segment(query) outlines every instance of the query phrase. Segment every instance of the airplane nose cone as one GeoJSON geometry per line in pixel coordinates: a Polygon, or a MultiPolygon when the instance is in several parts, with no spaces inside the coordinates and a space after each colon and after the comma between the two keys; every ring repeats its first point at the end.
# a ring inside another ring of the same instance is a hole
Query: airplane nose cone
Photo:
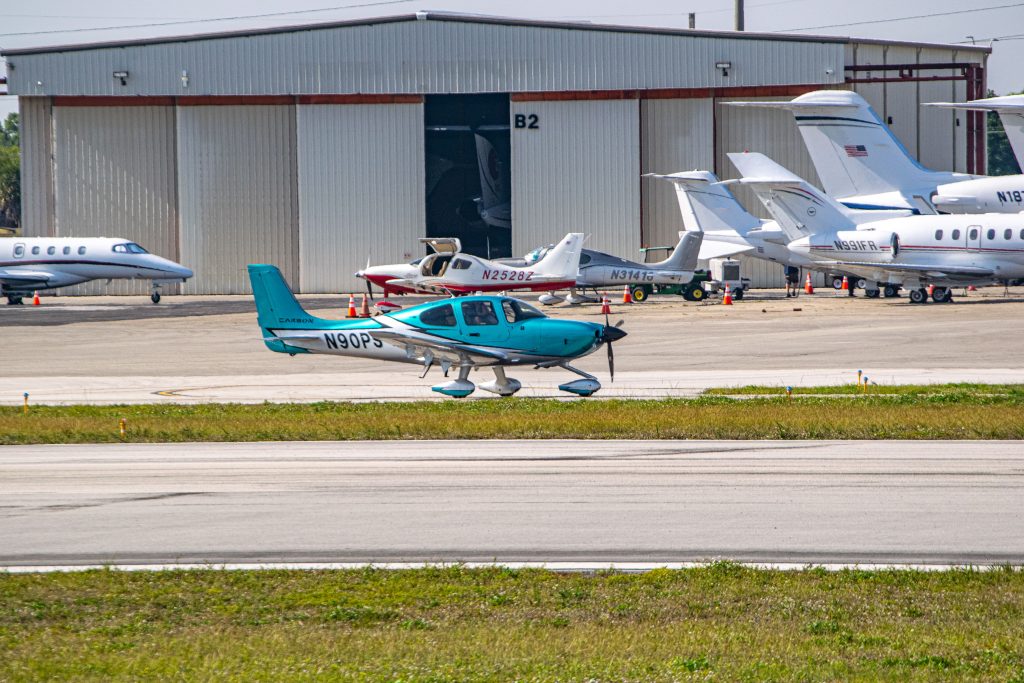
{"type": "Polygon", "coordinates": [[[359,270],[354,273],[355,276],[359,278],[364,278],[365,274],[364,270],[359,270]]]}
{"type": "Polygon", "coordinates": [[[612,326],[605,326],[603,334],[603,340],[606,342],[612,342],[617,341],[627,336],[626,332],[620,328],[612,326]]]}
{"type": "Polygon", "coordinates": [[[184,279],[188,279],[193,277],[194,273],[192,270],[186,267],[178,265],[175,270],[180,278],[184,279]]]}

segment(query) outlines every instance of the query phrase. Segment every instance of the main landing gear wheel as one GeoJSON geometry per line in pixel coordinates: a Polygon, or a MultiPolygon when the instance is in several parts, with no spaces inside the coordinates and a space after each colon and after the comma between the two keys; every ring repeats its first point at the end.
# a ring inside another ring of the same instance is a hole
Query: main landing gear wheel
{"type": "Polygon", "coordinates": [[[631,295],[634,302],[640,303],[646,301],[648,297],[648,291],[643,287],[638,286],[631,289],[631,295]]]}
{"type": "Polygon", "coordinates": [[[884,290],[883,289],[885,298],[894,298],[899,296],[899,290],[897,286],[893,285],[885,285],[884,290]]]}
{"type": "Polygon", "coordinates": [[[842,289],[842,276],[834,276],[831,281],[833,289],[838,290],[842,289]]]}
{"type": "Polygon", "coordinates": [[[158,291],[154,291],[151,295],[151,300],[153,304],[157,304],[161,301],[161,296],[159,292],[158,291]]]}
{"type": "Polygon", "coordinates": [[[865,289],[865,296],[868,298],[879,298],[880,294],[880,290],[876,289],[865,289]]]}
{"type": "Polygon", "coordinates": [[[23,305],[23,298],[20,296],[14,296],[8,295],[7,297],[8,301],[8,305],[23,305]]]}
{"type": "Polygon", "coordinates": [[[938,303],[948,303],[952,302],[952,292],[950,288],[946,287],[940,287],[933,290],[932,299],[938,303]]]}
{"type": "Polygon", "coordinates": [[[913,304],[918,304],[927,303],[928,299],[927,289],[919,288],[921,289],[912,289],[909,293],[909,301],[913,304]]]}

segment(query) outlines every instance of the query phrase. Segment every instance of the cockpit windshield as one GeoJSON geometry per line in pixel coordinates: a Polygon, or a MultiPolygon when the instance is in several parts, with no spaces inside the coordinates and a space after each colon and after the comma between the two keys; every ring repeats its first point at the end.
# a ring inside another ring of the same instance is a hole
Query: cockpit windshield
{"type": "Polygon", "coordinates": [[[112,251],[116,253],[148,254],[148,252],[138,244],[129,242],[130,243],[123,243],[117,244],[112,247],[112,251]]]}
{"type": "Polygon", "coordinates": [[[507,322],[512,323],[521,322],[526,320],[546,317],[546,315],[526,303],[513,299],[506,299],[502,301],[502,306],[507,322]]]}

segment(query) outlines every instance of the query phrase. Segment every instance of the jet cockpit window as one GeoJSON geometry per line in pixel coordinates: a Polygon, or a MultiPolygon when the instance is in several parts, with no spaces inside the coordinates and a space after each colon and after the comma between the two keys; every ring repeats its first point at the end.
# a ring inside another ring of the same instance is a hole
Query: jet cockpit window
{"type": "Polygon", "coordinates": [[[584,265],[589,264],[593,258],[588,254],[581,254],[579,264],[584,265]]]}
{"type": "Polygon", "coordinates": [[[467,325],[473,326],[488,325],[498,325],[498,320],[491,302],[486,300],[462,302],[462,313],[467,325]]]}
{"type": "Polygon", "coordinates": [[[86,252],[86,247],[84,246],[79,246],[78,249],[78,254],[83,256],[86,252]]]}
{"type": "Polygon", "coordinates": [[[70,255],[71,251],[71,247],[69,246],[65,246],[62,251],[63,255],[70,255]]]}
{"type": "Polygon", "coordinates": [[[952,239],[955,241],[959,240],[961,236],[961,231],[958,229],[954,229],[952,232],[952,239]]]}
{"type": "Polygon", "coordinates": [[[424,324],[429,326],[450,327],[454,327],[457,323],[452,306],[449,303],[444,305],[435,307],[427,310],[419,315],[420,321],[424,324]]]}
{"type": "Polygon", "coordinates": [[[515,300],[507,299],[502,302],[502,306],[506,319],[510,323],[514,323],[536,318],[543,318],[547,316],[533,307],[515,300]]]}
{"type": "Polygon", "coordinates": [[[455,259],[450,266],[454,270],[461,270],[468,269],[471,264],[468,260],[462,259],[455,259]]]}
{"type": "Polygon", "coordinates": [[[126,245],[129,252],[135,254],[146,254],[149,252],[139,245],[135,243],[129,243],[126,245]]]}
{"type": "Polygon", "coordinates": [[[54,255],[56,251],[55,246],[51,246],[47,248],[47,254],[50,255],[54,255]]]}
{"type": "Polygon", "coordinates": [[[935,238],[937,241],[941,241],[943,236],[943,230],[939,229],[935,231],[935,238]]]}
{"type": "Polygon", "coordinates": [[[23,257],[25,252],[25,248],[23,244],[17,244],[14,248],[13,253],[14,257],[19,258],[23,257]]]}
{"type": "Polygon", "coordinates": [[[112,251],[116,253],[128,253],[127,244],[117,244],[112,247],[112,251]]]}

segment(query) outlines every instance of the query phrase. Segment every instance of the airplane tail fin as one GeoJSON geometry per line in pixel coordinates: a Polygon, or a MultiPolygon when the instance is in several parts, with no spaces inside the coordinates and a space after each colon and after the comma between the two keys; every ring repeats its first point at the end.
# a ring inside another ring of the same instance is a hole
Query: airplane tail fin
{"type": "Polygon", "coordinates": [[[1019,165],[1024,169],[1024,95],[1010,95],[969,101],[961,103],[927,103],[926,106],[974,111],[993,111],[998,114],[1012,149],[1019,165]]]}
{"type": "Polygon", "coordinates": [[[713,173],[706,171],[692,171],[666,175],[648,174],[652,177],[667,181],[674,184],[685,231],[702,231],[706,233],[726,231],[742,235],[761,226],[761,220],[747,212],[724,185],[719,184],[719,180],[713,173]]]}
{"type": "Polygon", "coordinates": [[[757,153],[729,153],[728,157],[743,176],[741,182],[752,189],[776,220],[789,239],[794,240],[808,235],[855,228],[855,223],[849,216],[849,210],[791,172],[764,155],[757,153]]]}
{"type": "Polygon", "coordinates": [[[649,264],[649,268],[680,271],[694,271],[697,266],[705,233],[697,231],[679,231],[680,240],[670,257],[661,262],[649,264]]]}
{"type": "MultiPolygon", "coordinates": [[[[258,323],[262,329],[265,338],[274,336],[270,329],[307,329],[316,328],[328,322],[306,312],[300,305],[277,267],[272,265],[258,264],[251,264],[247,266],[255,300],[258,316],[258,323]]],[[[268,347],[276,351],[286,351],[283,342],[275,341],[265,341],[268,347]]]]}
{"type": "Polygon", "coordinates": [[[550,249],[544,257],[534,265],[534,271],[541,275],[569,279],[574,279],[578,276],[580,258],[584,239],[584,233],[568,233],[560,242],[550,249]]]}
{"type": "Polygon", "coordinates": [[[826,90],[808,93],[788,102],[727,102],[734,106],[782,109],[792,112],[823,186],[829,195],[839,198],[896,192],[945,183],[964,176],[959,174],[931,171],[918,163],[860,95],[851,91],[826,90]]]}
{"type": "Polygon", "coordinates": [[[481,190],[481,200],[482,208],[487,210],[510,202],[511,193],[508,181],[508,164],[502,158],[494,144],[484,136],[478,133],[474,135],[476,147],[481,190]]]}

